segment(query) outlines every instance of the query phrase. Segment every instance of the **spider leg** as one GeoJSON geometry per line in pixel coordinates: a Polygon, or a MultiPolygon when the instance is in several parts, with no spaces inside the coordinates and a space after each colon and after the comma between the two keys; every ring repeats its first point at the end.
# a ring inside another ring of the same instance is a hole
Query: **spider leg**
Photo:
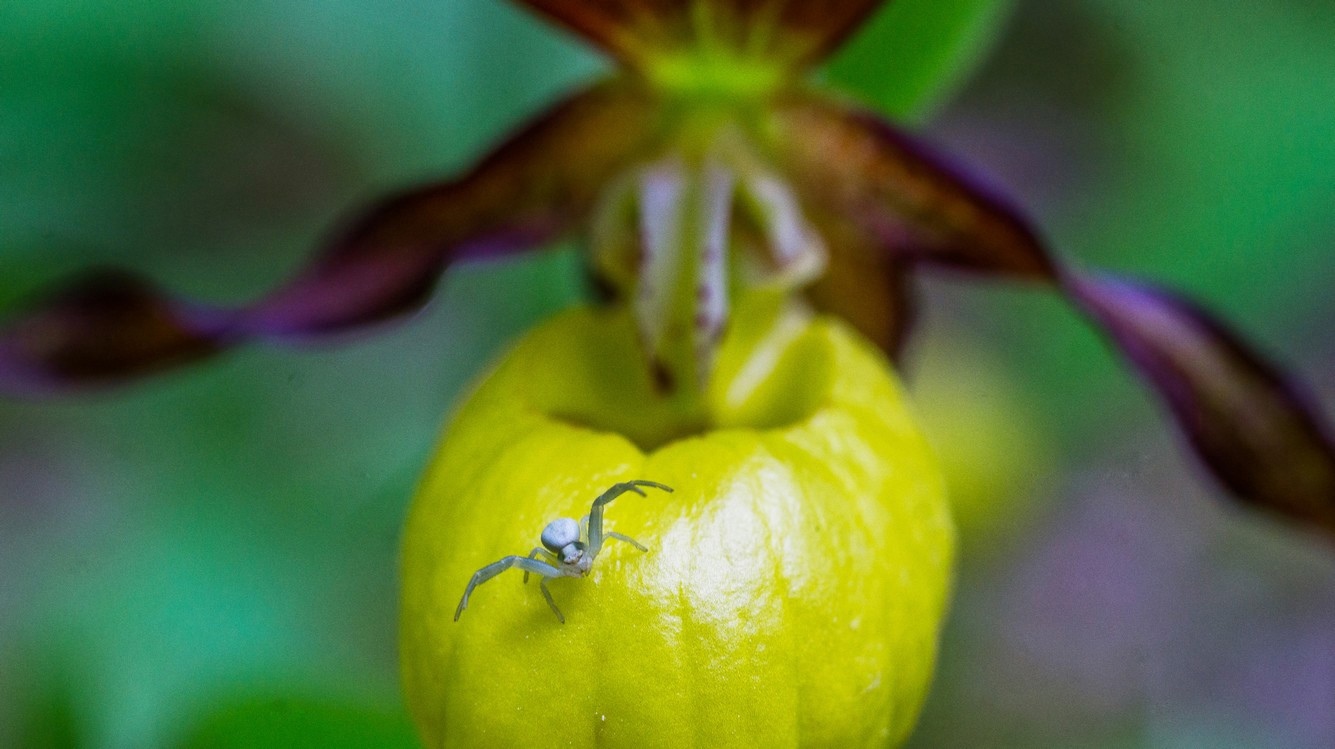
{"type": "Polygon", "coordinates": [[[454,621],[458,621],[462,613],[466,609],[470,597],[475,588],[500,574],[511,567],[518,567],[528,572],[536,573],[545,577],[559,576],[563,574],[560,569],[544,562],[529,558],[517,556],[508,556],[478,570],[471,578],[467,586],[455,613],[454,621]]]}
{"type": "Polygon", "coordinates": [[[634,480],[629,482],[623,482],[615,484],[594,500],[593,507],[597,508],[607,504],[623,494],[633,492],[642,496],[648,496],[640,487],[648,487],[660,489],[669,493],[673,492],[672,488],[659,483],[645,480],[634,480]]]}
{"type": "Polygon", "coordinates": [[[590,553],[596,556],[600,552],[604,536],[602,525],[603,521],[604,506],[623,494],[633,492],[644,496],[648,495],[639,487],[652,487],[671,493],[673,489],[665,485],[650,481],[640,480],[615,484],[594,500],[589,516],[588,529],[588,546],[590,553]]]}
{"type": "MultiPolygon", "coordinates": [[[[550,552],[543,547],[539,546],[534,548],[528,555],[527,559],[536,559],[540,556],[546,561],[554,566],[559,563],[555,555],[550,552]]],[[[526,585],[532,572],[526,568],[523,575],[523,581],[526,585]]]]}
{"type": "Polygon", "coordinates": [[[540,588],[549,606],[557,617],[560,623],[564,624],[565,620],[564,616],[557,606],[547,586],[548,579],[544,577],[540,583],[540,588]]]}
{"type": "Polygon", "coordinates": [[[623,534],[615,532],[608,532],[604,534],[604,539],[615,539],[630,544],[642,552],[647,552],[648,548],[632,538],[623,534]]]}

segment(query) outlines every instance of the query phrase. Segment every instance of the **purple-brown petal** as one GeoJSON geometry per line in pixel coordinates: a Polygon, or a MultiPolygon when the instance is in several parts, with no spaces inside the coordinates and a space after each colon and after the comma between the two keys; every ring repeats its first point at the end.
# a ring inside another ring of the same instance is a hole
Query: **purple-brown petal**
{"type": "Polygon", "coordinates": [[[458,180],[406,192],[384,200],[327,245],[327,249],[293,280],[254,306],[246,316],[247,330],[260,335],[306,335],[323,333],[393,317],[421,308],[445,267],[452,262],[490,259],[537,245],[577,228],[615,172],[635,157],[649,135],[650,106],[635,90],[616,84],[606,84],[568,99],[529,125],[458,180]]]}
{"type": "Polygon", "coordinates": [[[1247,348],[1237,335],[1196,305],[1159,288],[1107,277],[1071,277],[1065,281],[1068,294],[1099,324],[1164,401],[1201,458],[1230,490],[1246,501],[1335,534],[1335,445],[1312,400],[1277,369],[1247,348]]]}
{"type": "Polygon", "coordinates": [[[816,64],[830,54],[887,0],[826,0],[822,2],[782,0],[514,0],[575,33],[633,67],[640,67],[658,54],[693,48],[730,48],[735,55],[770,60],[798,67],[816,64]]]}
{"type": "Polygon", "coordinates": [[[805,293],[817,310],[842,318],[879,347],[894,361],[901,362],[918,320],[918,292],[910,262],[865,245],[865,240],[844,221],[826,217],[818,223],[829,249],[825,272],[805,293]]]}
{"type": "MultiPolygon", "coordinates": [[[[789,38],[795,61],[808,65],[819,63],[835,51],[870,18],[873,13],[886,4],[886,0],[829,0],[825,2],[780,2],[780,24],[789,38]]],[[[737,0],[735,4],[751,6],[775,5],[764,0],[737,0]]]]}
{"type": "Polygon", "coordinates": [[[117,270],[96,270],[85,273],[43,301],[0,332],[0,392],[34,395],[61,388],[71,382],[97,384],[146,374],[207,356],[220,348],[228,338],[232,320],[228,314],[176,302],[145,281],[117,270]]]}
{"type": "Polygon", "coordinates": [[[1036,232],[1015,208],[941,157],[874,114],[811,94],[792,96],[779,104],[775,116],[777,150],[791,178],[803,191],[808,201],[835,215],[851,217],[878,244],[912,261],[982,273],[1049,282],[1056,281],[1057,271],[1036,232]]]}
{"type": "Polygon", "coordinates": [[[668,23],[677,24],[688,1],[658,0],[514,0],[517,4],[525,6],[552,21],[564,27],[623,62],[634,62],[680,32],[671,30],[668,23]]]}
{"type": "Polygon", "coordinates": [[[653,132],[647,125],[654,111],[630,89],[610,83],[569,98],[500,147],[459,180],[404,193],[384,201],[338,235],[295,278],[255,303],[236,309],[209,309],[179,303],[145,282],[121,272],[100,273],[65,287],[0,329],[0,393],[29,393],[104,384],[156,371],[206,356],[247,338],[290,338],[347,331],[414,311],[426,301],[440,274],[453,262],[486,259],[532,247],[572,231],[584,221],[606,182],[635,156],[653,132]]]}
{"type": "MultiPolygon", "coordinates": [[[[1103,328],[1166,402],[1195,451],[1222,483],[1246,502],[1335,534],[1335,446],[1315,407],[1278,370],[1247,349],[1240,339],[1201,309],[1162,290],[1121,281],[1074,275],[1064,270],[1046,250],[1026,220],[1005,201],[977,185],[943,159],[872,114],[805,93],[781,103],[775,119],[776,151],[809,203],[855,223],[868,245],[878,247],[885,258],[961,269],[987,275],[1037,281],[1061,290],[1103,328]]],[[[864,293],[884,293],[883,281],[869,274],[848,281],[842,297],[856,295],[859,279],[864,293]]]]}

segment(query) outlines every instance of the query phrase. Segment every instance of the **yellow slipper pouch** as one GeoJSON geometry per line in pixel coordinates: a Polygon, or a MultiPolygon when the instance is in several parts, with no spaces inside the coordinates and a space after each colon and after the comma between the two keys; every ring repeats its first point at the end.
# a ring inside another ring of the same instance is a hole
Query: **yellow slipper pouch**
{"type": "Polygon", "coordinates": [[[404,543],[401,649],[407,699],[427,747],[847,747],[896,745],[910,732],[928,687],[949,587],[954,537],[940,475],[884,358],[844,325],[754,302],[738,308],[705,395],[693,409],[661,396],[638,358],[633,323],[624,311],[574,310],[536,329],[513,348],[461,407],[440,444],[411,510],[404,543]],[[615,482],[633,479],[662,482],[675,493],[624,494],[606,507],[606,528],[638,539],[649,551],[611,540],[586,578],[553,578],[548,585],[567,622],[559,623],[534,582],[511,570],[477,588],[460,621],[452,620],[464,588],[474,571],[509,554],[527,555],[549,520],[587,515],[592,499],[615,482]]]}

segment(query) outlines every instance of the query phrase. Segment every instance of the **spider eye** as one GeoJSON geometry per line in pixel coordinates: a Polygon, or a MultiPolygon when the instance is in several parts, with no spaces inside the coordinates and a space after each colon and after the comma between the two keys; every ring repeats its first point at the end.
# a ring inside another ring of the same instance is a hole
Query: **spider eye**
{"type": "Polygon", "coordinates": [[[541,542],[545,548],[555,553],[560,553],[566,546],[579,542],[580,532],[579,524],[575,520],[568,518],[560,518],[553,521],[546,526],[541,535],[541,542]]]}

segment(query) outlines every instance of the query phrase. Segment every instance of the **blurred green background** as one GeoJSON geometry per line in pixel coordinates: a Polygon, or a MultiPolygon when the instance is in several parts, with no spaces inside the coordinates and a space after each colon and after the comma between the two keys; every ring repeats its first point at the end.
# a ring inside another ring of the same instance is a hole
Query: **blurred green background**
{"type": "MultiPolygon", "coordinates": [[[[453,272],[436,304],[411,324],[305,350],[254,348],[122,391],[50,403],[0,403],[0,747],[414,746],[397,691],[395,653],[396,541],[405,504],[451,402],[509,338],[581,296],[575,251],[562,247],[527,261],[453,272]]],[[[1335,558],[1319,542],[1225,506],[1178,449],[1156,409],[1092,334],[1057,301],[1029,290],[982,287],[942,277],[927,283],[928,319],[907,372],[955,488],[962,529],[962,573],[938,680],[914,747],[1335,747],[1335,558]]],[[[244,0],[227,4],[169,0],[8,0],[0,5],[0,312],[59,277],[94,262],[128,265],[188,294],[217,301],[249,298],[291,270],[330,222],[383,189],[451,173],[542,103],[603,70],[600,60],[506,4],[487,0],[244,0]]],[[[1013,192],[1070,258],[1168,281],[1211,303],[1335,404],[1335,5],[1325,0],[1145,3],[1138,0],[900,0],[833,63],[826,77],[905,119],[1013,192]]]]}

